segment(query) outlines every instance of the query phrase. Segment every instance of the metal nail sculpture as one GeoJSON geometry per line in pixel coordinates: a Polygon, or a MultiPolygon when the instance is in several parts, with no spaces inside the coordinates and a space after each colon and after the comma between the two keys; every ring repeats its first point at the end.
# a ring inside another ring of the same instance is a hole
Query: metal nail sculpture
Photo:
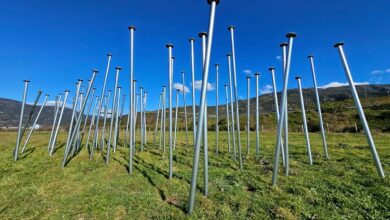
{"type": "Polygon", "coordinates": [[[236,109],[235,110],[236,115],[237,135],[237,144],[238,148],[239,164],[240,169],[241,171],[243,166],[242,161],[242,152],[241,147],[240,128],[239,108],[238,97],[238,92],[236,72],[236,62],[235,55],[234,36],[234,31],[235,27],[233,26],[229,26],[228,29],[230,31],[231,37],[231,49],[232,67],[234,86],[233,85],[234,93],[234,100],[236,109]]]}
{"type": "Polygon", "coordinates": [[[311,151],[311,149],[309,135],[307,123],[306,114],[305,108],[303,95],[301,83],[301,77],[298,76],[294,78],[297,80],[301,106],[302,116],[304,130],[306,142],[308,159],[309,159],[309,164],[312,165],[313,163],[311,151]]]}
{"type": "Polygon", "coordinates": [[[343,65],[344,69],[351,91],[353,98],[359,114],[364,131],[365,134],[370,148],[371,153],[373,157],[376,168],[379,176],[384,177],[386,177],[385,176],[375,145],[374,141],[372,137],[371,132],[366,119],[360,100],[353,81],[352,76],[343,48],[344,43],[335,43],[334,47],[337,48],[343,65]]]}
{"type": "Polygon", "coordinates": [[[255,117],[256,117],[255,121],[256,125],[256,155],[259,156],[260,146],[259,128],[259,81],[260,73],[255,73],[256,81],[256,110],[255,117]]]}
{"type": "MultiPolygon", "coordinates": [[[[204,120],[205,114],[206,92],[208,79],[210,60],[213,36],[216,5],[219,3],[219,0],[207,0],[211,7],[210,12],[209,29],[208,33],[209,35],[207,45],[207,49],[205,63],[203,70],[203,75],[200,106],[199,116],[198,123],[198,128],[202,128],[204,120]]],[[[199,163],[200,147],[201,140],[202,136],[202,129],[197,129],[196,134],[196,139],[194,149],[194,156],[191,183],[189,196],[188,209],[188,213],[192,213],[194,206],[196,186],[197,175],[199,163]]]]}
{"type": "MultiPolygon", "coordinates": [[[[282,137],[282,129],[283,127],[286,114],[285,113],[287,109],[286,110],[287,101],[286,103],[287,95],[288,81],[290,68],[291,56],[293,43],[293,39],[296,37],[296,33],[289,33],[285,36],[288,38],[288,46],[289,44],[286,60],[285,78],[283,85],[282,96],[282,102],[280,118],[277,129],[277,141],[275,147],[274,163],[272,179],[272,184],[275,185],[276,183],[278,169],[279,163],[279,157],[281,145],[282,137]]],[[[286,156],[286,168],[287,166],[287,158],[286,156]]]]}
{"type": "Polygon", "coordinates": [[[19,148],[22,135],[22,127],[24,110],[27,96],[28,89],[28,85],[30,81],[26,80],[24,80],[24,90],[22,98],[22,104],[20,116],[19,120],[18,133],[17,137],[16,144],[13,154],[14,158],[14,161],[16,161],[18,160],[19,148]]]}
{"type": "Polygon", "coordinates": [[[314,89],[316,100],[317,109],[318,115],[320,122],[320,127],[321,131],[322,139],[324,150],[325,159],[329,159],[329,158],[326,139],[324,125],[323,126],[323,121],[321,109],[320,101],[317,84],[316,78],[316,74],[314,66],[314,60],[313,56],[310,56],[308,57],[310,62],[312,75],[313,79],[314,89]]]}

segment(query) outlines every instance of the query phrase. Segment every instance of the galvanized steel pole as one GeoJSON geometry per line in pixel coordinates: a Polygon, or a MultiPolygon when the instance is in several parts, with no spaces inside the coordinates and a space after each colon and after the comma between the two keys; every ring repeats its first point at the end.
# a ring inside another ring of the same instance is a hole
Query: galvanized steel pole
{"type": "Polygon", "coordinates": [[[168,75],[168,83],[169,101],[168,99],[169,107],[169,178],[170,180],[173,176],[173,139],[172,134],[173,136],[172,129],[172,90],[173,72],[173,68],[172,51],[173,45],[171,44],[167,44],[166,46],[168,49],[168,75]]]}
{"type": "Polygon", "coordinates": [[[50,151],[49,155],[51,156],[53,154],[54,150],[55,144],[57,137],[59,129],[62,119],[63,113],[66,107],[66,103],[69,92],[68,90],[65,90],[64,94],[64,98],[61,110],[58,121],[53,138],[50,149],[50,151]]]}
{"type": "Polygon", "coordinates": [[[226,103],[226,111],[227,127],[228,143],[228,152],[231,153],[231,148],[230,131],[230,122],[229,118],[230,116],[229,111],[229,107],[228,90],[228,85],[226,84],[224,85],[225,89],[226,103]]]}
{"type": "Polygon", "coordinates": [[[217,157],[218,155],[218,144],[219,126],[219,102],[218,98],[219,94],[219,64],[215,64],[216,70],[216,147],[215,149],[217,157]]]}
{"type": "Polygon", "coordinates": [[[159,97],[159,101],[158,108],[156,116],[156,122],[154,134],[154,139],[153,143],[155,147],[156,144],[156,138],[158,127],[159,117],[161,105],[162,99],[162,94],[160,94],[159,97]]]}
{"type": "Polygon", "coordinates": [[[384,177],[385,177],[385,175],[376,149],[375,144],[372,137],[370,129],[368,124],[357,92],[353,81],[351,72],[344,53],[343,47],[344,43],[336,43],[333,47],[337,48],[343,65],[346,76],[348,80],[352,95],[360,117],[361,121],[368,143],[370,147],[371,153],[373,157],[376,168],[379,176],[384,177]]]}
{"type": "Polygon", "coordinates": [[[187,114],[187,110],[185,89],[186,89],[185,84],[185,72],[182,72],[182,88],[183,98],[184,112],[185,124],[186,140],[186,147],[188,147],[188,127],[187,114]]]}
{"type": "Polygon", "coordinates": [[[134,125],[133,117],[134,111],[134,97],[135,95],[133,91],[134,69],[134,32],[136,28],[133,26],[129,26],[128,28],[130,31],[130,87],[129,108],[130,125],[129,132],[129,174],[132,174],[133,170],[133,137],[133,130],[135,130],[134,125]]]}
{"type": "Polygon", "coordinates": [[[196,110],[195,91],[195,76],[194,51],[194,43],[195,39],[194,38],[190,38],[189,41],[190,41],[191,51],[191,68],[192,86],[192,111],[193,115],[192,119],[193,123],[193,143],[195,146],[196,134],[196,110]]]}
{"type": "MultiPolygon", "coordinates": [[[[204,120],[205,115],[206,92],[208,79],[210,59],[211,53],[214,25],[215,11],[217,3],[219,3],[219,0],[208,0],[209,4],[211,5],[210,14],[209,29],[208,33],[209,35],[208,39],[206,56],[205,63],[203,70],[203,75],[201,95],[200,107],[198,123],[198,128],[202,128],[204,120]]],[[[197,129],[196,135],[196,139],[194,149],[194,155],[191,184],[188,207],[188,213],[192,213],[194,206],[195,194],[196,188],[197,176],[199,161],[200,150],[200,146],[202,135],[202,129],[197,129]]]]}
{"type": "Polygon", "coordinates": [[[232,131],[233,149],[233,155],[232,155],[234,160],[237,161],[237,155],[236,151],[237,151],[236,147],[235,128],[234,108],[233,97],[233,88],[232,79],[231,60],[231,54],[227,54],[228,62],[229,83],[230,97],[231,118],[232,124],[232,131]]]}
{"type": "Polygon", "coordinates": [[[247,157],[249,156],[250,150],[250,81],[251,77],[247,76],[249,77],[246,77],[247,81],[247,138],[246,142],[247,146],[247,157]]]}
{"type": "Polygon", "coordinates": [[[180,90],[178,89],[175,91],[177,92],[176,95],[176,103],[175,118],[174,133],[174,139],[173,148],[175,151],[176,144],[177,132],[177,128],[178,114],[178,110],[179,94],[180,90]]]}
{"type": "Polygon", "coordinates": [[[29,141],[33,132],[34,131],[40,116],[44,108],[46,103],[49,96],[48,93],[45,97],[45,98],[37,115],[34,122],[26,139],[22,150],[21,153],[25,153],[24,152],[29,141]]]}
{"type": "MultiPolygon", "coordinates": [[[[284,123],[287,108],[286,107],[287,103],[286,101],[287,97],[288,81],[290,68],[291,58],[292,48],[293,44],[293,40],[296,36],[296,34],[294,33],[289,33],[285,36],[287,37],[289,42],[288,45],[289,45],[287,55],[286,64],[286,68],[284,76],[285,78],[283,86],[282,98],[282,102],[280,118],[278,125],[277,132],[277,141],[275,147],[275,155],[273,170],[272,180],[272,184],[275,185],[276,181],[279,163],[279,157],[281,145],[282,137],[282,130],[284,123]]],[[[288,165],[287,156],[286,159],[286,168],[288,165]]],[[[286,148],[287,152],[288,148],[286,148]]]]}
{"type": "MultiPolygon", "coordinates": [[[[276,124],[278,125],[280,118],[279,104],[278,102],[277,89],[275,79],[275,69],[274,67],[270,67],[268,70],[271,72],[273,87],[274,100],[275,106],[275,110],[276,114],[277,122],[276,124]]],[[[281,146],[280,145],[281,149],[282,161],[284,167],[285,165],[285,159],[284,146],[283,142],[284,141],[280,142],[281,146]]]]}
{"type": "Polygon", "coordinates": [[[314,61],[313,56],[310,56],[308,57],[310,62],[312,75],[313,79],[314,89],[316,98],[316,102],[318,115],[320,122],[320,127],[321,131],[322,139],[324,150],[325,159],[329,159],[329,158],[326,139],[324,126],[323,123],[322,113],[321,110],[320,101],[317,84],[316,78],[316,74],[314,66],[314,61]]]}
{"type": "Polygon", "coordinates": [[[259,79],[260,73],[255,73],[256,81],[256,114],[256,147],[256,155],[259,156],[260,145],[259,130],[259,79]]]}
{"type": "Polygon", "coordinates": [[[240,137],[240,125],[239,112],[238,93],[237,81],[236,72],[236,60],[235,55],[234,36],[234,31],[235,27],[233,26],[228,27],[228,29],[230,31],[231,37],[231,41],[232,61],[232,65],[234,85],[233,90],[234,88],[234,99],[236,108],[235,111],[236,115],[237,135],[237,141],[239,156],[239,165],[241,171],[243,166],[242,163],[242,155],[240,137]]]}
{"type": "Polygon", "coordinates": [[[298,87],[300,99],[302,113],[302,117],[304,129],[306,142],[308,159],[309,159],[309,164],[312,165],[313,163],[311,151],[310,141],[309,137],[309,133],[307,124],[305,108],[303,95],[301,83],[301,77],[298,76],[294,78],[296,79],[298,83],[298,87]]]}
{"type": "Polygon", "coordinates": [[[22,135],[22,127],[24,110],[27,96],[28,89],[28,85],[30,81],[26,80],[24,80],[24,90],[22,98],[22,104],[20,116],[19,120],[18,133],[16,143],[16,144],[13,154],[14,152],[14,161],[16,161],[18,160],[19,148],[22,135]]]}
{"type": "MultiPolygon", "coordinates": [[[[94,141],[92,145],[93,146],[92,149],[95,147],[95,145],[98,145],[99,136],[98,138],[99,132],[99,128],[100,114],[101,116],[103,98],[105,94],[106,84],[108,76],[110,65],[111,60],[112,56],[111,54],[107,54],[108,58],[108,61],[105,74],[105,79],[104,77],[102,92],[100,98],[101,96],[101,99],[99,105],[99,111],[97,115],[97,117],[95,129],[95,134],[94,141]]],[[[91,159],[93,155],[93,149],[91,152],[91,159]]]]}

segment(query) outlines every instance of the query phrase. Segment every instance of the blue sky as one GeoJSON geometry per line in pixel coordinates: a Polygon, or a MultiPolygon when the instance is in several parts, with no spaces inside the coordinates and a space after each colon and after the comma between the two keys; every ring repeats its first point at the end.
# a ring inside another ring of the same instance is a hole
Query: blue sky
{"type": "MultiPolygon", "coordinates": [[[[100,70],[95,86],[100,94],[108,52],[113,53],[112,66],[109,77],[108,88],[112,89],[114,84],[115,66],[121,66],[120,85],[125,87],[124,93],[128,94],[129,76],[129,34],[127,27],[134,24],[137,28],[135,35],[135,79],[149,92],[148,101],[148,109],[156,109],[162,85],[167,83],[168,68],[166,43],[170,42],[175,45],[173,52],[175,58],[175,82],[181,82],[181,71],[186,71],[186,84],[190,87],[190,63],[188,38],[196,37],[196,79],[201,80],[201,46],[198,33],[208,29],[209,5],[203,0],[110,1],[67,1],[63,0],[55,1],[42,0],[26,1],[4,1],[0,10],[0,64],[1,68],[0,97],[20,100],[23,88],[23,79],[31,79],[28,101],[32,102],[39,88],[52,97],[66,89],[74,92],[76,79],[80,78],[86,80],[90,78],[92,67],[100,70]]],[[[345,50],[355,82],[390,83],[390,17],[389,12],[390,0],[344,0],[296,1],[222,0],[217,8],[214,39],[211,64],[220,63],[220,88],[221,100],[224,100],[223,84],[227,83],[227,66],[226,55],[230,50],[230,37],[227,27],[235,24],[237,67],[239,86],[239,96],[246,97],[245,72],[261,72],[260,87],[265,92],[271,83],[271,78],[267,69],[271,66],[276,66],[277,87],[281,88],[281,62],[277,58],[281,53],[279,43],[286,41],[285,34],[292,31],[299,35],[294,41],[289,88],[297,87],[294,75],[301,75],[303,87],[312,87],[312,80],[307,55],[314,54],[319,86],[335,82],[347,82],[337,51],[332,45],[339,40],[345,42],[345,50]]],[[[210,105],[214,104],[215,90],[209,92],[210,105]]],[[[212,64],[210,82],[215,83],[215,72],[212,64]]],[[[253,97],[255,85],[253,78],[251,88],[253,97]]],[[[189,94],[187,103],[191,103],[189,94]]],[[[197,92],[197,103],[200,96],[197,92]]]]}

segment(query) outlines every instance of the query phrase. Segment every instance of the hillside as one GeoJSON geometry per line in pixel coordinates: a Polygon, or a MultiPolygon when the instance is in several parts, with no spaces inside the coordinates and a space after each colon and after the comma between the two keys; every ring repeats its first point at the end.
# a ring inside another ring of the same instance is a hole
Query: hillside
{"type": "MultiPolygon", "coordinates": [[[[351,132],[355,131],[355,123],[360,126],[356,109],[353,101],[350,96],[350,89],[346,86],[341,87],[334,87],[323,89],[319,89],[324,120],[329,126],[329,131],[340,132],[351,132]],[[338,124],[333,124],[334,120],[338,120],[338,124]]],[[[390,132],[390,97],[387,96],[387,90],[390,90],[390,84],[385,85],[368,85],[356,87],[367,115],[369,122],[376,122],[370,126],[380,131],[385,132],[390,132]]],[[[18,124],[21,102],[8,99],[0,98],[0,127],[16,127],[18,124]]],[[[260,111],[261,115],[260,120],[264,130],[271,130],[275,129],[275,108],[273,94],[265,94],[260,96],[260,111]]],[[[288,94],[289,112],[291,116],[289,118],[290,127],[296,131],[300,130],[301,122],[301,117],[298,89],[289,89],[288,94]]],[[[309,125],[311,131],[317,131],[318,118],[316,114],[315,97],[313,88],[309,88],[303,90],[309,125]]],[[[54,106],[46,106],[38,123],[44,127],[51,126],[54,113],[54,106]]],[[[225,116],[226,112],[223,93],[219,99],[222,103],[219,105],[220,117],[220,130],[226,129],[225,116]]],[[[245,128],[246,118],[245,119],[246,112],[247,100],[239,100],[240,112],[242,118],[241,123],[242,128],[245,128]]],[[[215,129],[215,106],[209,106],[208,110],[209,118],[209,126],[211,130],[215,129]]],[[[147,113],[147,124],[150,129],[154,129],[154,125],[156,116],[156,110],[147,113]]],[[[251,98],[251,129],[254,129],[255,97],[251,98]]],[[[71,115],[71,109],[66,109],[64,114],[63,123],[65,126],[69,123],[71,115]]],[[[191,129],[192,106],[187,106],[189,125],[191,129]]],[[[26,120],[32,107],[31,105],[26,105],[24,119],[26,120]]],[[[179,117],[183,119],[184,107],[179,107],[179,117]]],[[[179,129],[184,129],[184,124],[182,119],[179,123],[179,129]]],[[[31,122],[34,120],[40,106],[38,106],[31,122]]],[[[279,101],[282,94],[278,93],[279,101]]],[[[122,122],[126,122],[126,115],[122,122]]]]}
{"type": "MultiPolygon", "coordinates": [[[[20,112],[21,106],[21,102],[9,99],[0,98],[0,128],[17,127],[19,122],[20,112]]],[[[55,109],[54,106],[46,106],[43,111],[37,123],[42,126],[51,126],[53,122],[54,113],[55,109]]],[[[71,116],[71,109],[64,109],[63,122],[65,123],[69,123],[71,116]]],[[[32,105],[28,104],[25,107],[23,122],[26,122],[32,108],[32,105]]],[[[37,106],[34,113],[32,119],[29,121],[31,126],[34,121],[36,116],[41,106],[37,106]]]]}

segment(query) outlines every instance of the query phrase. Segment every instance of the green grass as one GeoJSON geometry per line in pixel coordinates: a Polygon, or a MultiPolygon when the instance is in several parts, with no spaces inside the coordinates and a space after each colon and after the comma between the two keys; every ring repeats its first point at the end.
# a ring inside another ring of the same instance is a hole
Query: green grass
{"type": "MultiPolygon", "coordinates": [[[[127,171],[128,149],[121,146],[111,159],[109,165],[105,165],[101,152],[97,152],[91,162],[85,148],[64,169],[60,167],[64,149],[60,148],[52,157],[48,156],[46,149],[49,132],[38,132],[34,134],[27,152],[16,163],[12,159],[12,155],[16,134],[3,132],[0,135],[0,219],[88,219],[92,218],[103,219],[113,218],[122,219],[181,219],[185,218],[194,219],[202,218],[215,219],[346,219],[390,219],[390,179],[378,177],[364,134],[341,134],[331,133],[327,135],[330,160],[324,161],[321,139],[318,133],[311,134],[314,165],[308,165],[304,137],[302,133],[290,133],[290,176],[284,177],[282,167],[279,173],[277,186],[271,186],[272,165],[275,140],[274,133],[261,133],[261,143],[260,158],[254,156],[254,133],[251,134],[251,149],[249,157],[245,156],[243,172],[238,170],[238,164],[230,159],[227,149],[227,137],[225,132],[220,133],[220,153],[218,157],[214,154],[215,132],[209,132],[209,194],[207,198],[202,195],[203,183],[202,160],[200,164],[195,210],[191,216],[186,214],[193,151],[192,146],[185,147],[183,131],[178,134],[178,143],[174,156],[174,179],[168,180],[168,160],[157,147],[151,146],[153,134],[149,133],[149,144],[144,152],[136,152],[134,166],[134,173],[130,176],[127,171]]],[[[390,165],[390,134],[376,134],[374,137],[385,173],[389,175],[390,165]]],[[[242,131],[242,150],[246,152],[246,136],[242,131]]],[[[64,143],[66,134],[62,133],[59,138],[60,143],[64,143]]],[[[192,135],[188,138],[192,144],[192,135]]]]}

